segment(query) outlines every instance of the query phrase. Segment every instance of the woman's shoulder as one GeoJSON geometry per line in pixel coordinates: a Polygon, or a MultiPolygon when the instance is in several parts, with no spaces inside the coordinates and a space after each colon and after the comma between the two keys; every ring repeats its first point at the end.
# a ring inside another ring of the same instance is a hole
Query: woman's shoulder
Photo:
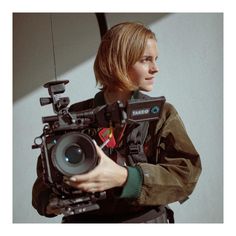
{"type": "Polygon", "coordinates": [[[98,91],[100,92],[96,93],[94,97],[83,101],[72,104],[69,108],[69,111],[72,112],[81,111],[97,107],[98,106],[100,106],[105,105],[105,101],[103,92],[102,91],[98,91]]]}
{"type": "Polygon", "coordinates": [[[89,109],[93,107],[94,103],[94,98],[92,98],[79,102],[73,104],[69,107],[69,111],[72,112],[81,111],[89,109]]]}
{"type": "Polygon", "coordinates": [[[163,107],[163,111],[171,113],[176,112],[177,112],[176,108],[175,107],[172,103],[168,102],[165,102],[163,107]]]}
{"type": "Polygon", "coordinates": [[[160,121],[161,119],[164,122],[169,119],[169,118],[178,116],[178,113],[175,107],[172,103],[168,102],[165,102],[163,106],[161,117],[160,121]]]}

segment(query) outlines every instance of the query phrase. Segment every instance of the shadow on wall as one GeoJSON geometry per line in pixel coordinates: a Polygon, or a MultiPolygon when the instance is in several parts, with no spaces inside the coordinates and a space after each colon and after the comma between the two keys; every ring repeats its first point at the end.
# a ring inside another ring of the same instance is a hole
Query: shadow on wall
{"type": "MultiPolygon", "coordinates": [[[[53,54],[53,44],[54,48],[57,79],[61,75],[79,65],[95,55],[97,51],[100,41],[100,35],[99,28],[95,13],[14,13],[13,16],[13,101],[15,102],[24,96],[32,92],[46,82],[55,79],[55,68],[53,54]]],[[[137,21],[148,25],[159,20],[169,14],[167,13],[108,13],[106,15],[109,27],[115,24],[125,21],[137,21]]]]}

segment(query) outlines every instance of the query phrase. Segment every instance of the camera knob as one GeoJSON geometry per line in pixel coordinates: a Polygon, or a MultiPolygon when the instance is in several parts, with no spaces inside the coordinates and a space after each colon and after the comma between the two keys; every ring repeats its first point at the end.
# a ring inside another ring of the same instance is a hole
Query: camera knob
{"type": "Polygon", "coordinates": [[[47,105],[52,103],[52,99],[49,97],[42,97],[44,98],[40,98],[40,105],[42,106],[47,105]]]}

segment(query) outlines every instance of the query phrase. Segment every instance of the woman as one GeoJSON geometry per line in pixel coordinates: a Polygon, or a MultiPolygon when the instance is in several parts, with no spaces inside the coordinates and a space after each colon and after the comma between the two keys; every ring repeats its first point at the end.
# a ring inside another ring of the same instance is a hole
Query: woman
{"type": "MultiPolygon", "coordinates": [[[[170,203],[178,201],[184,201],[193,191],[201,172],[201,164],[199,155],[193,145],[175,108],[170,103],[165,103],[159,120],[150,122],[146,128],[147,132],[139,153],[131,161],[128,157],[129,147],[127,140],[132,130],[129,125],[113,128],[113,133],[116,144],[111,147],[106,147],[102,150],[96,143],[99,162],[95,168],[86,174],[76,175],[66,179],[66,184],[76,189],[91,193],[107,191],[107,198],[98,202],[100,209],[96,211],[92,211],[63,218],[63,222],[99,222],[106,223],[111,222],[120,223],[131,222],[136,223],[140,222],[163,223],[173,221],[167,213],[171,212],[166,206],[170,203]],[[145,159],[139,159],[142,153],[145,159]],[[122,165],[117,161],[120,157],[122,165]]],[[[154,33],[143,25],[139,23],[126,22],[114,26],[104,35],[95,60],[94,69],[97,83],[101,86],[101,90],[92,100],[72,105],[69,111],[78,111],[106,104],[111,104],[119,100],[126,104],[129,99],[146,98],[140,91],[150,92],[153,88],[155,77],[159,70],[157,65],[158,53],[157,41],[154,33]]],[[[54,216],[60,213],[60,209],[54,209],[50,203],[50,190],[41,182],[39,169],[39,176],[33,188],[33,205],[41,215],[54,216]]],[[[145,132],[138,126],[139,133],[145,132]]],[[[95,137],[97,143],[101,143],[100,139],[95,137]]]]}

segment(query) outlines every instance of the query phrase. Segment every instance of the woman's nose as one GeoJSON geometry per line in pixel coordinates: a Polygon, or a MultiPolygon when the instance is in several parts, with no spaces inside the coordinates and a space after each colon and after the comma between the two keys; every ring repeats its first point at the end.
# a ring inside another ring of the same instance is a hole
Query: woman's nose
{"type": "Polygon", "coordinates": [[[159,68],[156,62],[153,62],[151,68],[150,68],[152,73],[155,74],[153,73],[158,73],[159,72],[159,68]]]}

